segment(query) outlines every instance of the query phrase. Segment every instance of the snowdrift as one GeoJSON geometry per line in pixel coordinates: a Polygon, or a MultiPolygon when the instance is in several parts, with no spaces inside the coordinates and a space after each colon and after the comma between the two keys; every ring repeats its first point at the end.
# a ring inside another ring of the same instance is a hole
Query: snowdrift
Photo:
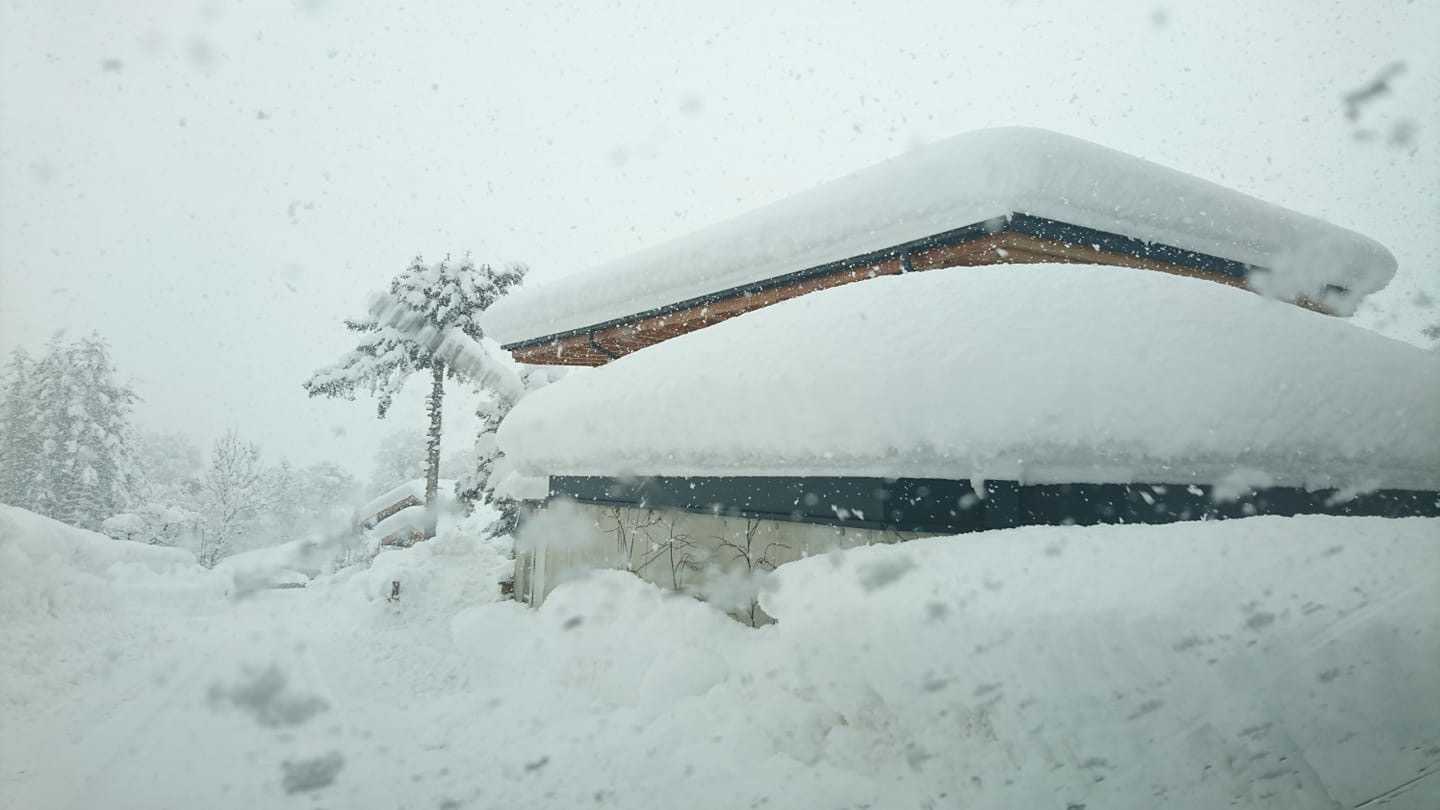
{"type": "Polygon", "coordinates": [[[531,475],[819,475],[1009,479],[1038,483],[1220,483],[1240,472],[1250,481],[1277,486],[1440,489],[1440,357],[1334,319],[1214,283],[1122,268],[1076,265],[1012,265],[878,278],[793,299],[672,340],[552,385],[524,399],[500,427],[499,442],[518,470],[531,475]]]}
{"type": "MultiPolygon", "coordinates": [[[[1237,799],[1269,807],[1357,806],[1440,766],[1440,622],[1440,521],[1419,519],[1256,518],[1217,524],[1075,529],[1031,528],[860,549],[781,567],[776,590],[761,597],[791,658],[815,672],[846,673],[826,691],[853,711],[882,706],[896,750],[947,786],[956,806],[1142,806],[1223,807],[1237,799]]],[[[864,757],[857,730],[838,729],[832,744],[864,757]]],[[[1440,797],[1440,783],[1425,785],[1411,797],[1440,797]]]]}
{"type": "Polygon", "coordinates": [[[442,526],[436,539],[315,580],[307,589],[262,592],[238,601],[187,562],[4,508],[0,513],[0,552],[8,575],[36,577],[38,559],[58,573],[13,602],[7,578],[0,622],[1,787],[21,807],[390,807],[607,806],[631,808],[714,807],[910,807],[1307,808],[1385,800],[1387,807],[1429,809],[1440,790],[1440,684],[1432,677],[1440,657],[1440,521],[1313,517],[1127,527],[1040,527],[851,550],[782,566],[761,598],[780,622],[755,632],[708,606],[610,570],[562,586],[535,612],[497,598],[505,550],[477,540],[489,514],[442,526]],[[130,564],[172,581],[172,591],[130,585],[130,564]],[[68,606],[75,583],[105,582],[68,606]]]}
{"type": "MultiPolygon", "coordinates": [[[[192,554],[187,550],[116,540],[99,533],[77,528],[19,508],[0,504],[0,553],[4,560],[0,566],[16,586],[29,582],[51,583],[44,581],[48,574],[91,578],[101,580],[143,579],[161,575],[174,575],[201,571],[192,554]]],[[[5,592],[14,595],[15,591],[7,588],[5,592]]]]}
{"type": "Polygon", "coordinates": [[[933,143],[758,210],[577,275],[516,292],[485,313],[485,331],[503,344],[577,328],[904,243],[930,235],[1018,212],[1269,268],[1285,278],[1271,279],[1276,295],[1308,294],[1318,298],[1329,284],[1349,291],[1325,299],[1347,314],[1366,295],[1384,286],[1395,273],[1396,260],[1383,246],[1361,235],[1174,170],[1076,138],[1038,129],[1013,127],[974,131],[933,143]]]}
{"type": "Polygon", "coordinates": [[[457,642],[466,649],[506,649],[506,672],[525,673],[526,685],[505,689],[495,722],[519,724],[511,766],[548,760],[545,770],[486,787],[487,801],[546,795],[552,806],[574,806],[599,789],[615,807],[669,807],[676,789],[695,807],[942,807],[1275,808],[1352,807],[1381,795],[1395,807],[1427,808],[1440,787],[1440,683],[1432,677],[1440,658],[1440,520],[1311,517],[1131,527],[1037,527],[850,550],[781,566],[761,600],[779,623],[750,632],[700,604],[610,570],[557,588],[532,619],[485,609],[456,617],[457,642]]]}
{"type": "Polygon", "coordinates": [[[330,568],[336,556],[336,547],[340,540],[327,542],[320,535],[231,555],[220,560],[213,569],[218,574],[230,577],[234,581],[235,593],[246,593],[265,588],[284,587],[304,587],[309,580],[330,568]]]}
{"type": "Polygon", "coordinates": [[[15,507],[0,505],[0,651],[0,717],[51,693],[56,684],[72,684],[83,679],[102,677],[120,658],[145,656],[146,651],[131,643],[136,630],[126,622],[135,611],[183,611],[222,597],[229,584],[199,566],[188,551],[123,541],[78,528],[15,507]]]}

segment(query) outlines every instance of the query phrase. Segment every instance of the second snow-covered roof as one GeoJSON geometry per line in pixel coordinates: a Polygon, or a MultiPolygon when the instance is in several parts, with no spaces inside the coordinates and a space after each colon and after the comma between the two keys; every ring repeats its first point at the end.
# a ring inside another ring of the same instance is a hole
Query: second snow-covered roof
{"type": "Polygon", "coordinates": [[[749,213],[571,277],[516,292],[493,307],[483,320],[488,334],[504,344],[580,329],[1019,212],[1296,275],[1278,284],[1277,295],[1322,297],[1336,311],[1346,315],[1362,297],[1384,286],[1395,272],[1395,259],[1383,246],[1364,236],[1157,164],[1079,139],[1039,129],[1003,128],[971,132],[937,142],[749,213]]]}
{"type": "Polygon", "coordinates": [[[1016,480],[1029,483],[1217,483],[1237,473],[1280,486],[1440,490],[1440,357],[1348,323],[1211,282],[1131,269],[1081,265],[1017,265],[889,276],[806,295],[682,336],[538,390],[520,402],[500,427],[500,446],[521,474],[599,476],[833,476],[1016,480]]]}

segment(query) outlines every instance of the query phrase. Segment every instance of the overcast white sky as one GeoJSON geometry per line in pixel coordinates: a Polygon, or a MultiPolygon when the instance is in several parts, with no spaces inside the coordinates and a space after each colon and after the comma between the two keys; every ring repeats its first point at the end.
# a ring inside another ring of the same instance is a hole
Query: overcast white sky
{"type": "Polygon", "coordinates": [[[1427,317],[1420,289],[1440,300],[1440,3],[1214,0],[1205,3],[961,2],[498,3],[290,2],[0,2],[0,351],[39,347],[54,329],[101,332],[144,398],[136,417],[144,427],[186,430],[205,442],[230,425],[263,443],[270,459],[339,460],[364,477],[378,435],[396,427],[423,428],[418,391],[379,424],[371,402],[307,400],[299,383],[349,345],[339,319],[360,313],[368,289],[382,285],[416,252],[472,251],[480,258],[527,260],[540,281],[572,273],[892,156],[918,143],[986,125],[1029,124],[1086,137],[1358,230],[1384,242],[1400,259],[1401,277],[1359,320],[1411,340],[1427,317]],[[1356,122],[1346,120],[1342,98],[1398,60],[1407,68],[1356,122]]]}

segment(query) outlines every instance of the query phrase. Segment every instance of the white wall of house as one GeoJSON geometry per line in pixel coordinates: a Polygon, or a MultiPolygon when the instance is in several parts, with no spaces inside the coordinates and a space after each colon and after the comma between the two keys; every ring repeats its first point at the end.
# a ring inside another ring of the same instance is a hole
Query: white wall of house
{"type": "Polygon", "coordinates": [[[555,501],[529,511],[521,528],[515,578],[517,598],[538,606],[557,585],[596,569],[625,569],[652,583],[712,601],[745,623],[760,624],[770,620],[755,604],[755,593],[766,586],[766,573],[784,563],[833,550],[878,543],[892,543],[923,535],[890,531],[694,513],[671,509],[646,509],[555,501]]]}

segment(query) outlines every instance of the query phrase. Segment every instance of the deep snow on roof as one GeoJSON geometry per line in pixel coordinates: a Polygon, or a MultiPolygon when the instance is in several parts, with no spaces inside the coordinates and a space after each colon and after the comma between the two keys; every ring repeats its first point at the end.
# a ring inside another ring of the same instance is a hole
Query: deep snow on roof
{"type": "Polygon", "coordinates": [[[1347,315],[1363,296],[1384,286],[1395,272],[1395,259],[1383,246],[1364,236],[1175,170],[1076,138],[1033,128],[1001,128],[969,132],[923,147],[752,212],[576,275],[513,293],[488,311],[483,324],[492,338],[509,343],[583,327],[878,250],[1013,213],[1028,214],[1268,268],[1286,277],[1271,286],[1276,296],[1308,295],[1347,315]],[[1327,296],[1327,284],[1347,289],[1348,294],[1327,296]]]}
{"type": "Polygon", "coordinates": [[[802,296],[669,341],[559,382],[524,399],[501,426],[500,445],[522,473],[558,475],[827,475],[1011,479],[1039,483],[1096,482],[1208,483],[1232,481],[1237,473],[1260,485],[1440,489],[1440,357],[1332,318],[1211,282],[1131,269],[1085,265],[1010,265],[885,277],[802,296]]]}
{"type": "Polygon", "coordinates": [[[408,497],[423,503],[425,495],[426,481],[422,478],[410,480],[397,485],[370,500],[355,512],[356,522],[374,517],[379,512],[400,502],[408,497]]]}

